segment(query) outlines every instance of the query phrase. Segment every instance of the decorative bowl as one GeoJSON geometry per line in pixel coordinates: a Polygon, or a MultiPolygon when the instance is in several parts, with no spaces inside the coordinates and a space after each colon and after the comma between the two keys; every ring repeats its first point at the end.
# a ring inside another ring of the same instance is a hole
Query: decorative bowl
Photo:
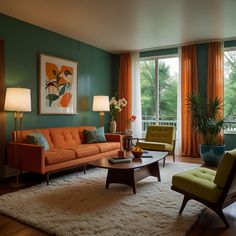
{"type": "Polygon", "coordinates": [[[131,151],[134,157],[139,158],[143,155],[143,149],[135,149],[137,150],[133,149],[131,151]]]}

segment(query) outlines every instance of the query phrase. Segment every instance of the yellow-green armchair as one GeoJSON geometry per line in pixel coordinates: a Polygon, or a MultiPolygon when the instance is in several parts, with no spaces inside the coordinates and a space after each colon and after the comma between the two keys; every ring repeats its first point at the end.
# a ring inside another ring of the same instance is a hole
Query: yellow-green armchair
{"type": "Polygon", "coordinates": [[[179,214],[181,214],[188,201],[192,199],[198,201],[202,203],[213,210],[222,220],[227,227],[229,227],[229,224],[223,212],[223,208],[224,208],[236,201],[236,149],[226,152],[216,171],[205,168],[204,167],[196,168],[192,170],[174,175],[172,179],[172,185],[171,189],[176,191],[184,195],[182,205],[180,209],[179,214]]]}
{"type": "MultiPolygon", "coordinates": [[[[168,155],[173,155],[173,161],[175,161],[175,126],[155,125],[150,125],[152,126],[148,126],[146,137],[143,139],[138,139],[136,145],[146,150],[161,151],[166,151],[170,154],[168,155]]],[[[163,161],[163,166],[165,166],[165,157],[163,161]]]]}

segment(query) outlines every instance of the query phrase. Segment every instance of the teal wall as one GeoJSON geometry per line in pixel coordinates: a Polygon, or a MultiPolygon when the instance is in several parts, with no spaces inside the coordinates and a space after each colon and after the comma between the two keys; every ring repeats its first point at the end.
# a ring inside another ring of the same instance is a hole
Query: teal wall
{"type": "MultiPolygon", "coordinates": [[[[24,113],[23,128],[26,129],[38,127],[42,128],[51,127],[67,126],[90,125],[99,125],[99,114],[91,111],[92,107],[92,101],[93,95],[107,95],[111,96],[117,88],[117,72],[114,67],[117,63],[114,55],[102,50],[72,39],[30,24],[15,19],[2,14],[0,14],[0,38],[4,39],[5,43],[5,87],[26,87],[31,89],[32,103],[32,112],[28,113],[24,113]],[[39,54],[42,53],[71,60],[78,62],[78,115],[38,115],[38,95],[39,54]]],[[[13,129],[13,114],[10,112],[6,112],[6,136],[9,141],[10,133],[13,129]]],[[[107,112],[105,115],[106,125],[106,129],[108,126],[109,115],[107,112]]]]}
{"type": "MultiPolygon", "coordinates": [[[[207,87],[208,67],[208,43],[204,43],[202,44],[198,44],[197,47],[197,56],[198,76],[198,85],[199,93],[206,97],[207,93],[207,87]]],[[[141,52],[140,55],[141,58],[144,57],[162,56],[166,55],[177,54],[178,52],[178,48],[171,48],[167,49],[156,50],[141,52]]],[[[229,150],[233,148],[236,148],[236,134],[225,134],[224,139],[224,141],[226,145],[226,149],[229,150]]],[[[233,40],[229,41],[225,41],[224,43],[224,47],[236,47],[236,40],[233,40]]]]}

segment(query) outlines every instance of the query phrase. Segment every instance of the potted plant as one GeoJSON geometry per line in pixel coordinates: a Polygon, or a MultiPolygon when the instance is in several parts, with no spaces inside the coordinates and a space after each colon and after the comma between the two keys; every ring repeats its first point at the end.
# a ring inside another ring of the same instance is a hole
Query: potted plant
{"type": "Polygon", "coordinates": [[[208,104],[205,99],[201,95],[197,94],[197,95],[192,94],[187,98],[189,110],[190,110],[192,121],[192,126],[196,131],[198,133],[202,136],[203,144],[200,145],[200,154],[203,161],[208,165],[217,165],[223,156],[225,151],[225,145],[221,145],[217,143],[218,137],[222,132],[222,130],[226,127],[225,120],[222,116],[220,112],[223,108],[223,101],[219,98],[211,99],[208,104]]]}

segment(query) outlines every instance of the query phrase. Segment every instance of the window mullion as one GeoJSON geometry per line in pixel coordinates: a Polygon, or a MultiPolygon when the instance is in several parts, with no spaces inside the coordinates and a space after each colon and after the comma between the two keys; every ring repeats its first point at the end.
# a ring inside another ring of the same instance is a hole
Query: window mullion
{"type": "Polygon", "coordinates": [[[160,115],[159,109],[160,111],[160,106],[159,102],[160,102],[159,96],[160,98],[159,83],[159,71],[158,58],[156,58],[155,61],[155,82],[156,88],[155,90],[156,94],[155,98],[156,96],[156,124],[159,124],[160,117],[158,116],[160,116],[159,113],[160,115]]]}

